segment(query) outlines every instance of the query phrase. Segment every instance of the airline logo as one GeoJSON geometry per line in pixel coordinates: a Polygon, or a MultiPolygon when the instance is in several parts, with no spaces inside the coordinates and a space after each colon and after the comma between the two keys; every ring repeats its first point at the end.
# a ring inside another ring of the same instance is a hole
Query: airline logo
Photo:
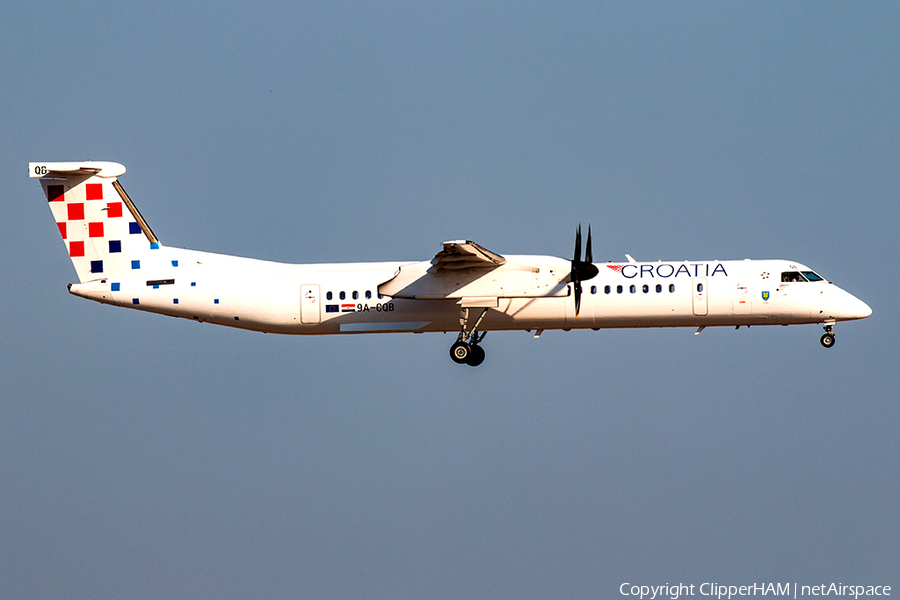
{"type": "Polygon", "coordinates": [[[649,263],[606,264],[607,268],[622,274],[626,278],[659,278],[664,279],[681,276],[694,277],[710,277],[720,274],[728,277],[725,264],[717,263],[649,263]]]}

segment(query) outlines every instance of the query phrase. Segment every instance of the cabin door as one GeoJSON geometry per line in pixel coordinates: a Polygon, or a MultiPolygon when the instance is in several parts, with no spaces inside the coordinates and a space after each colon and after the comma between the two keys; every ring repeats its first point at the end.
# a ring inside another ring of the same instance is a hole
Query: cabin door
{"type": "Polygon", "coordinates": [[[751,297],[750,290],[748,285],[738,283],[734,291],[733,310],[735,315],[742,314],[749,314],[751,311],[751,297]]]}
{"type": "Polygon", "coordinates": [[[305,324],[315,324],[320,322],[320,305],[319,284],[305,284],[301,286],[301,322],[305,324]]]}

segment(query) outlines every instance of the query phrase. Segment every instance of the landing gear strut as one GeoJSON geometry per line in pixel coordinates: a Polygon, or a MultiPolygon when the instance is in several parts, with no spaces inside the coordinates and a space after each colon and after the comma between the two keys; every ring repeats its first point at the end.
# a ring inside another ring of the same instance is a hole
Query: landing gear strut
{"type": "Polygon", "coordinates": [[[832,325],[827,323],[824,327],[825,332],[820,339],[822,346],[826,348],[830,348],[834,346],[835,342],[835,337],[832,331],[832,325]]]}
{"type": "Polygon", "coordinates": [[[488,309],[484,308],[481,312],[472,328],[467,333],[466,329],[469,313],[469,308],[462,308],[460,315],[460,332],[457,341],[451,346],[450,353],[451,359],[458,364],[467,364],[474,367],[482,364],[485,358],[485,351],[479,344],[484,338],[487,332],[478,332],[477,329],[485,315],[488,309]]]}

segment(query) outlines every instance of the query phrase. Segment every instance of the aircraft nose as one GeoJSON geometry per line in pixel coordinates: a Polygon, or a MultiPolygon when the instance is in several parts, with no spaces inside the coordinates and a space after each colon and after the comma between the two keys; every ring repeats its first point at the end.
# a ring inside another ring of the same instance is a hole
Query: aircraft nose
{"type": "Polygon", "coordinates": [[[844,304],[842,312],[843,319],[860,319],[868,317],[872,314],[872,310],[866,303],[851,295],[849,295],[844,304]]]}

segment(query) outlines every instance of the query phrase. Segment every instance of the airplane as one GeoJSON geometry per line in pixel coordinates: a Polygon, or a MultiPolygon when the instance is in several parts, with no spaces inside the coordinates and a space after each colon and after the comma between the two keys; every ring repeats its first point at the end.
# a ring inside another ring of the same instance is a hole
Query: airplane
{"type": "Polygon", "coordinates": [[[823,324],[822,347],[831,348],[835,343],[833,328],[837,322],[867,318],[871,307],[801,263],[787,260],[717,260],[640,262],[625,254],[626,261],[593,263],[590,225],[583,255],[580,224],[576,230],[574,255],[571,260],[550,256],[497,254],[468,239],[447,241],[431,260],[326,264],[290,264],[163,246],[117,179],[125,173],[125,167],[115,162],[29,162],[29,177],[38,178],[79,279],[68,287],[70,294],[107,304],[266,333],[318,335],[407,332],[450,332],[458,334],[449,351],[453,362],[478,367],[486,357],[481,343],[488,331],[515,330],[532,332],[536,339],[546,330],[671,327],[696,327],[695,335],[707,327],[809,324],[823,324]]]}

